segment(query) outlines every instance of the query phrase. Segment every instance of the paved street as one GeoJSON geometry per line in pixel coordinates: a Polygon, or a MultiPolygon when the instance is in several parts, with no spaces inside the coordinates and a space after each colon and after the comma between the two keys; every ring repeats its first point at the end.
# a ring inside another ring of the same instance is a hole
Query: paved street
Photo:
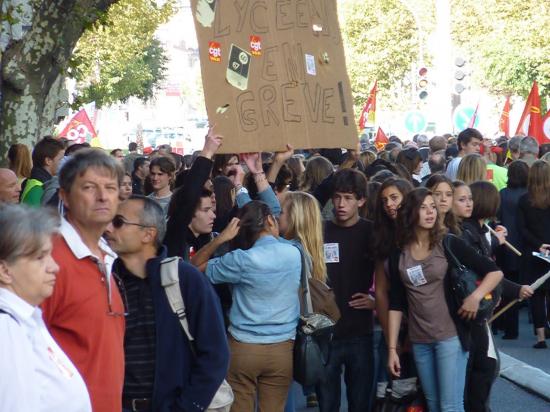
{"type": "MultiPolygon", "coordinates": [[[[550,412],[550,403],[538,396],[527,391],[503,378],[499,378],[494,385],[491,400],[491,407],[493,412],[514,412],[518,411],[533,412],[550,412]]],[[[532,325],[528,323],[527,309],[522,309],[520,313],[520,336],[518,340],[509,341],[500,339],[501,334],[495,338],[495,342],[501,351],[533,366],[541,369],[550,374],[550,349],[544,350],[535,350],[531,348],[536,339],[533,334],[532,325]]],[[[313,412],[318,411],[318,408],[305,408],[305,399],[301,393],[301,388],[295,383],[296,409],[297,412],[313,412]]],[[[342,407],[340,412],[346,412],[347,408],[342,407]]]]}

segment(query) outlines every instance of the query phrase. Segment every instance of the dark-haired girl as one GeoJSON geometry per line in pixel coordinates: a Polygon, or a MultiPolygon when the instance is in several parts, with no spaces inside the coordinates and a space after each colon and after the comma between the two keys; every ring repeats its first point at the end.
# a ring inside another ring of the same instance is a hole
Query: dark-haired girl
{"type": "MultiPolygon", "coordinates": [[[[497,216],[497,220],[508,229],[507,241],[520,250],[522,249],[522,239],[519,224],[519,200],[523,195],[527,193],[527,184],[529,167],[525,161],[517,160],[511,163],[508,167],[508,174],[507,187],[500,191],[500,206],[497,216]]],[[[508,250],[504,250],[497,261],[502,268],[506,279],[516,282],[520,280],[519,273],[521,262],[520,257],[508,250]]],[[[505,333],[502,339],[517,339],[518,335],[519,319],[519,314],[518,305],[515,305],[502,315],[502,321],[505,333]]],[[[503,305],[508,303],[505,299],[503,305]]]]}
{"type": "Polygon", "coordinates": [[[227,379],[236,395],[231,411],[253,411],[256,397],[258,401],[258,411],[280,411],[284,409],[286,399],[292,380],[292,358],[293,344],[299,313],[298,289],[301,271],[301,255],[297,247],[279,237],[279,229],[277,221],[266,204],[258,201],[253,201],[244,206],[239,212],[240,223],[238,233],[232,241],[232,251],[220,257],[209,260],[205,272],[208,278],[214,283],[232,283],[233,302],[229,316],[229,339],[231,350],[231,361],[227,379]]]}
{"type": "MultiPolygon", "coordinates": [[[[524,278],[526,282],[531,283],[544,274],[550,269],[550,265],[536,257],[532,256],[532,252],[550,253],[550,165],[542,160],[534,163],[530,168],[528,178],[527,193],[519,199],[519,225],[523,240],[524,278]]],[[[531,304],[531,309],[538,342],[534,345],[535,349],[547,349],[545,338],[545,328],[548,324],[547,319],[547,305],[545,296],[550,287],[548,281],[535,291],[531,304]]]]}
{"type": "Polygon", "coordinates": [[[390,292],[388,367],[393,375],[400,376],[401,370],[397,347],[398,334],[403,312],[408,310],[409,333],[418,374],[424,391],[430,412],[448,411],[459,412],[464,410],[463,397],[469,346],[470,342],[467,321],[475,318],[481,299],[498,285],[503,275],[492,260],[478,254],[457,237],[449,238],[452,250],[461,263],[483,276],[483,280],[472,294],[466,298],[460,308],[453,306],[446,281],[449,266],[443,246],[444,229],[437,223],[437,209],[431,192],[423,187],[409,193],[399,211],[397,225],[397,241],[399,249],[391,253],[390,262],[391,287],[390,292]]]}
{"type": "Polygon", "coordinates": [[[373,223],[374,241],[374,246],[376,259],[375,270],[375,281],[376,303],[377,316],[387,341],[388,335],[387,325],[388,323],[388,313],[389,303],[388,299],[389,283],[389,272],[387,266],[387,260],[391,252],[395,246],[396,224],[397,213],[405,197],[413,188],[409,182],[403,179],[397,178],[388,178],[382,184],[378,190],[373,223]]]}

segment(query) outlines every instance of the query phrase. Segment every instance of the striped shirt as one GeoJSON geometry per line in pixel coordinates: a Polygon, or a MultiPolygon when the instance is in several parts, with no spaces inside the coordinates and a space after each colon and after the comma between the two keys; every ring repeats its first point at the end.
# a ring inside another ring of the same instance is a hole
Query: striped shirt
{"type": "Polygon", "coordinates": [[[119,273],[123,286],[122,295],[126,294],[127,311],[126,322],[126,329],[124,342],[125,356],[125,375],[123,393],[124,398],[152,398],[155,373],[156,344],[155,337],[155,321],[153,301],[150,283],[148,278],[142,279],[129,272],[122,263],[118,262],[119,273]]]}

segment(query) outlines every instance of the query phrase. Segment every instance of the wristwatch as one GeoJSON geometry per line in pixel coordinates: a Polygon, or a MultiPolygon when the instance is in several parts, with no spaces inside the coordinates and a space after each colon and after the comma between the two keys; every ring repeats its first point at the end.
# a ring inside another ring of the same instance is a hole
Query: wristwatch
{"type": "Polygon", "coordinates": [[[236,191],[237,196],[241,194],[248,194],[249,192],[247,188],[243,186],[241,186],[237,191],[237,193],[236,191]]]}

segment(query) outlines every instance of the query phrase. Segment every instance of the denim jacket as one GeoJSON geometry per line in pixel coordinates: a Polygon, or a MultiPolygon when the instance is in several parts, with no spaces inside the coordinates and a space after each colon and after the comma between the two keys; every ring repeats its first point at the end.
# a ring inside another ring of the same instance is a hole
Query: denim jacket
{"type": "Polygon", "coordinates": [[[262,237],[248,250],[237,249],[220,257],[209,260],[206,271],[207,277],[214,283],[231,283],[233,287],[233,304],[229,313],[230,324],[229,331],[236,340],[247,343],[267,344],[280,342],[294,338],[299,315],[299,298],[298,293],[301,271],[301,257],[299,249],[292,243],[283,239],[268,235],[262,237]]]}

